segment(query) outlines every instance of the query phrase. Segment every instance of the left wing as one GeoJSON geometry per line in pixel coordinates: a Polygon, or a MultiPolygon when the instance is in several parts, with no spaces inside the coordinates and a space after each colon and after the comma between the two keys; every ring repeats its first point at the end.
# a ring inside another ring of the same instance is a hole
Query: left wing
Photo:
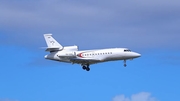
{"type": "Polygon", "coordinates": [[[103,62],[101,60],[92,58],[73,58],[69,60],[73,63],[82,64],[96,64],[94,63],[103,62]]]}

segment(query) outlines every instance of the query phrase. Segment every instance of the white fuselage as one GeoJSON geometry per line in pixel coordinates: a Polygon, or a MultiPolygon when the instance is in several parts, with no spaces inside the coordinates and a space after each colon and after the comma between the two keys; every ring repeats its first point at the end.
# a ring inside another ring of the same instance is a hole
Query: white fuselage
{"type": "Polygon", "coordinates": [[[76,51],[61,51],[53,52],[50,54],[45,56],[46,59],[57,60],[55,61],[65,62],[74,63],[70,60],[73,58],[74,59],[86,59],[84,60],[88,59],[93,60],[91,59],[97,60],[97,62],[113,61],[118,60],[126,60],[135,58],[140,57],[140,54],[131,51],[126,48],[109,48],[111,49],[106,49],[92,50],[76,51]]]}

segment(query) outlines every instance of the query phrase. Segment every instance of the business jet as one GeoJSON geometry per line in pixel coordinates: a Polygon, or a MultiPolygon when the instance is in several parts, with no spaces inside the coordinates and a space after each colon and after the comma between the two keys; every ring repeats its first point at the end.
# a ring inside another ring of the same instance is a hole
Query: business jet
{"type": "Polygon", "coordinates": [[[45,55],[45,59],[47,59],[62,62],[70,63],[75,64],[79,64],[81,65],[83,70],[90,71],[90,65],[99,63],[111,61],[122,60],[124,61],[124,67],[126,67],[126,60],[131,60],[135,58],[137,58],[141,56],[141,54],[134,52],[126,48],[114,48],[104,49],[88,50],[84,50],[80,51],[78,50],[78,46],[66,46],[64,47],[55,40],[52,36],[52,34],[44,34],[44,37],[48,47],[47,46],[46,51],[47,51],[51,53],[47,55],[45,55]]]}

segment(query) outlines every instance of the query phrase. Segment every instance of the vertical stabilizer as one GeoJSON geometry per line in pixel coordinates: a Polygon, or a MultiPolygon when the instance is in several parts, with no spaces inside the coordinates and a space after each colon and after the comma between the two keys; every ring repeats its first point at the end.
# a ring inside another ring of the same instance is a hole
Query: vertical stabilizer
{"type": "Polygon", "coordinates": [[[58,43],[52,36],[52,34],[44,34],[44,37],[48,47],[46,48],[51,49],[57,49],[58,48],[60,50],[64,49],[63,48],[63,46],[58,43]]]}

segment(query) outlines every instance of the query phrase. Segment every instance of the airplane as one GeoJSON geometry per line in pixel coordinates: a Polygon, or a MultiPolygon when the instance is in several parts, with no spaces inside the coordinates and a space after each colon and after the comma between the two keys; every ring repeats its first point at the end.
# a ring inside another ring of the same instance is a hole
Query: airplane
{"type": "Polygon", "coordinates": [[[44,34],[44,37],[48,47],[46,47],[46,51],[50,52],[50,54],[46,55],[45,54],[45,59],[47,59],[62,62],[70,63],[75,64],[79,64],[81,65],[83,70],[90,71],[90,65],[104,62],[120,60],[124,60],[124,67],[126,67],[126,60],[131,60],[135,58],[137,58],[141,56],[141,54],[137,53],[132,51],[127,48],[116,48],[102,49],[88,50],[84,50],[80,51],[78,50],[78,46],[74,45],[75,46],[64,46],[64,47],[55,40],[52,36],[52,34],[44,34]]]}

